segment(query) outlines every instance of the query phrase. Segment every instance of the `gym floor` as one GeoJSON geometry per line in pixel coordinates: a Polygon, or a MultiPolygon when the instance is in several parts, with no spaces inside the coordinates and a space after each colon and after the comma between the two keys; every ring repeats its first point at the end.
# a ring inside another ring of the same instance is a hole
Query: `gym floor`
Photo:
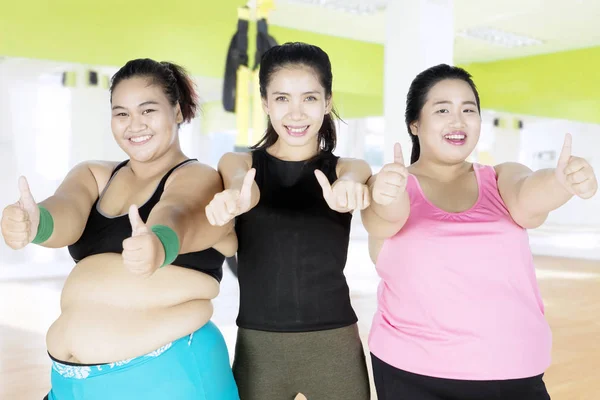
{"type": "MultiPolygon", "coordinates": [[[[600,290],[600,261],[550,257],[535,257],[537,275],[546,307],[546,314],[553,332],[553,364],[544,376],[553,400],[597,400],[600,389],[600,381],[598,373],[600,350],[598,343],[600,336],[600,290]]],[[[60,293],[67,273],[47,277],[33,276],[29,278],[4,277],[0,272],[0,399],[23,400],[35,399],[41,400],[49,389],[50,362],[45,347],[45,331],[58,315],[60,293]]],[[[376,305],[376,291],[378,280],[375,270],[368,257],[367,244],[365,238],[354,238],[351,243],[346,274],[351,290],[352,302],[360,318],[359,326],[367,354],[366,346],[368,331],[376,305]]],[[[221,293],[215,302],[215,312],[213,320],[220,328],[225,336],[232,357],[236,333],[235,320],[238,302],[238,291],[237,282],[230,271],[226,269],[221,293]]],[[[44,266],[49,271],[67,271],[69,266],[65,263],[52,262],[44,266]]],[[[23,264],[18,267],[25,269],[29,265],[23,264]]],[[[377,398],[373,389],[373,399],[377,398]]]]}

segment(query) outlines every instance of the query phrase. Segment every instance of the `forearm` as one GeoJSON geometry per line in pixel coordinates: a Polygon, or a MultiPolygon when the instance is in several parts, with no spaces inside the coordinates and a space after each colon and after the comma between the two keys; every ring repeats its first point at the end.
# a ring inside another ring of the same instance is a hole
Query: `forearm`
{"type": "MultiPolygon", "coordinates": [[[[382,205],[372,200],[369,207],[364,210],[363,217],[374,218],[376,221],[381,220],[393,223],[402,222],[403,224],[409,215],[410,207],[410,202],[407,190],[405,190],[391,203],[387,205],[382,205]]],[[[373,175],[368,182],[368,186],[371,193],[373,193],[373,186],[377,175],[373,175]]]]}
{"type": "MultiPolygon", "coordinates": [[[[364,226],[370,235],[377,237],[388,237],[392,236],[400,230],[408,218],[410,213],[410,202],[408,194],[405,190],[400,196],[391,203],[387,205],[382,205],[372,200],[369,207],[362,211],[361,215],[364,226]]],[[[372,187],[375,177],[369,179],[369,187],[372,193],[372,187]]]]}
{"type": "Polygon", "coordinates": [[[222,226],[214,226],[209,223],[204,212],[200,208],[190,212],[183,207],[172,206],[170,207],[162,207],[152,213],[147,222],[148,226],[159,225],[164,225],[172,229],[176,234],[180,244],[180,254],[191,252],[200,251],[210,248],[228,234],[233,229],[233,222],[222,226]]]}
{"type": "Polygon", "coordinates": [[[338,180],[346,180],[364,184],[368,182],[372,175],[372,172],[368,164],[364,163],[354,163],[351,167],[343,169],[338,176],[338,180]]]}
{"type": "MultiPolygon", "coordinates": [[[[244,179],[249,170],[241,168],[230,176],[230,175],[226,173],[222,173],[223,182],[225,190],[232,190],[241,191],[243,185],[244,179]]],[[[253,181],[251,189],[251,194],[250,209],[254,208],[258,203],[260,199],[260,191],[255,181],[253,181]]]]}
{"type": "Polygon", "coordinates": [[[543,169],[535,172],[520,181],[517,193],[517,212],[524,218],[544,218],[550,212],[565,204],[573,195],[566,190],[560,183],[556,177],[555,169],[543,169]]]}
{"type": "Polygon", "coordinates": [[[49,239],[39,245],[50,248],[59,248],[71,245],[77,241],[81,236],[85,228],[89,216],[90,210],[87,204],[79,204],[77,200],[64,195],[55,195],[37,204],[47,209],[52,217],[53,223],[53,230],[49,239]]]}

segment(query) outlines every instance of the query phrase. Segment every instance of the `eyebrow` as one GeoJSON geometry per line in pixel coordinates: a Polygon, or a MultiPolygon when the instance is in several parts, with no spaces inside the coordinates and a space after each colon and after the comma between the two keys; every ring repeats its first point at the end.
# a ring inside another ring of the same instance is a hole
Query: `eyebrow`
{"type": "MultiPolygon", "coordinates": [[[[283,92],[279,92],[278,91],[271,93],[274,95],[290,95],[289,93],[283,92]]],[[[313,94],[320,94],[320,92],[316,91],[310,91],[302,93],[302,95],[313,94]]]]}
{"type": "MultiPolygon", "coordinates": [[[[159,103],[155,101],[146,101],[144,102],[139,104],[138,107],[142,107],[148,105],[158,105],[159,103]]],[[[112,110],[123,109],[125,109],[125,107],[117,105],[116,105],[112,107],[112,110]]]]}
{"type": "MultiPolygon", "coordinates": [[[[444,104],[452,104],[452,102],[447,100],[441,100],[443,101],[438,101],[433,104],[433,106],[444,104]]],[[[465,101],[461,104],[466,105],[470,105],[477,106],[476,102],[472,101],[465,101]]]]}

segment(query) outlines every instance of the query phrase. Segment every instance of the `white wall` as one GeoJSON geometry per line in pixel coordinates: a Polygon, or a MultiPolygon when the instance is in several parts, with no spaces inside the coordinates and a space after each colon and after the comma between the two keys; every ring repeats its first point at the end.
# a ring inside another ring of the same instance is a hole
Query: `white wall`
{"type": "MultiPolygon", "coordinates": [[[[16,64],[0,63],[0,208],[18,200],[17,179],[20,174],[28,177],[35,198],[42,199],[51,195],[69,169],[78,162],[90,159],[124,160],[126,156],[115,143],[110,130],[109,94],[107,90],[87,87],[63,88],[56,65],[35,64],[35,68],[27,68],[27,61],[16,64]]],[[[600,158],[596,153],[600,148],[600,125],[510,115],[487,110],[483,114],[482,136],[474,158],[481,162],[519,161],[534,169],[556,166],[556,159],[541,160],[535,156],[544,152],[559,154],[566,131],[573,134],[573,154],[588,159],[600,174],[600,158]],[[521,131],[508,124],[503,127],[494,127],[493,118],[521,118],[525,126],[521,131]]],[[[382,116],[362,119],[349,119],[339,126],[338,151],[339,156],[364,158],[371,162],[374,172],[380,168],[385,153],[393,150],[384,148],[385,121],[382,116]]],[[[186,154],[214,166],[222,154],[233,149],[235,131],[218,129],[214,132],[203,132],[208,127],[221,125],[208,122],[216,116],[201,113],[191,124],[182,126],[179,139],[186,154]]],[[[587,248],[600,247],[600,195],[591,200],[573,199],[565,206],[551,214],[545,227],[560,235],[590,232],[598,236],[585,241],[587,248]]],[[[4,243],[0,243],[0,264],[60,260],[68,261],[67,251],[55,251],[35,246],[21,252],[10,251],[4,243]]],[[[397,126],[400,135],[408,136],[402,123],[397,126]]],[[[215,86],[213,82],[204,83],[200,80],[199,88],[215,86]]],[[[213,88],[208,100],[214,102],[217,90],[213,88]]],[[[578,250],[568,250],[570,255],[578,256],[578,250]]]]}

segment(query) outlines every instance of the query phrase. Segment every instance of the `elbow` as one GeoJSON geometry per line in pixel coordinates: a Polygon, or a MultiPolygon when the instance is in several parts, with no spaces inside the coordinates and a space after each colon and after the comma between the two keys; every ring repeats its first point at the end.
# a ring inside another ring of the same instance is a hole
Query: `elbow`
{"type": "Polygon", "coordinates": [[[406,222],[406,217],[399,221],[392,222],[381,219],[375,220],[371,217],[367,215],[363,214],[363,225],[370,237],[378,239],[386,239],[396,235],[406,222]]]}
{"type": "Polygon", "coordinates": [[[538,228],[545,223],[549,213],[540,214],[524,213],[520,213],[516,212],[510,214],[515,223],[525,229],[534,229],[538,228]]]}

